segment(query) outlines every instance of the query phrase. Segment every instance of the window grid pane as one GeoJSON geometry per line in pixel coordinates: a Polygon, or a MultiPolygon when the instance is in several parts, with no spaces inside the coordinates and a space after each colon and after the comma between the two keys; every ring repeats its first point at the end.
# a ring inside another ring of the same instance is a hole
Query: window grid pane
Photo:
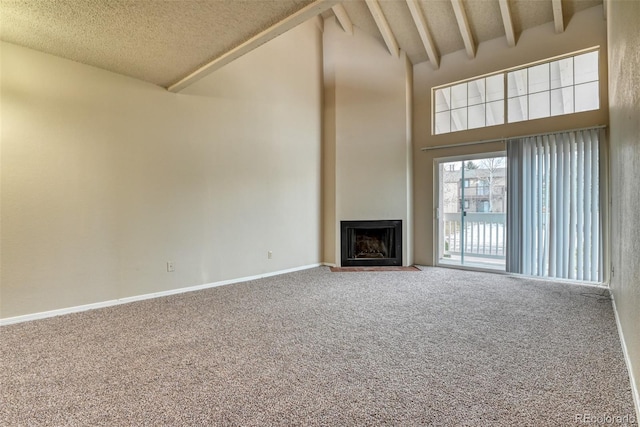
{"type": "Polygon", "coordinates": [[[581,84],[575,86],[575,111],[578,112],[594,110],[599,108],[599,86],[598,82],[592,82],[590,83],[581,84]]]}
{"type": "Polygon", "coordinates": [[[523,69],[508,73],[508,97],[514,97],[527,94],[527,69],[523,69]]]}
{"type": "Polygon", "coordinates": [[[435,133],[438,134],[448,133],[451,132],[450,117],[451,114],[450,111],[446,111],[442,112],[436,113],[435,128],[435,133]]]}
{"type": "Polygon", "coordinates": [[[480,79],[468,83],[468,104],[469,106],[473,105],[477,105],[485,102],[485,79],[480,79]]]}
{"type": "Polygon", "coordinates": [[[500,125],[504,123],[504,100],[500,100],[488,103],[486,107],[486,126],[500,125]]]}
{"type": "Polygon", "coordinates": [[[565,87],[572,86],[574,83],[573,75],[574,61],[572,56],[571,58],[567,58],[556,61],[550,62],[551,82],[551,89],[556,89],[561,87],[565,87]]]}
{"type": "Polygon", "coordinates": [[[468,107],[468,129],[472,129],[484,127],[486,126],[485,119],[485,104],[478,104],[480,105],[475,105],[468,107]]]}
{"type": "Polygon", "coordinates": [[[574,112],[574,90],[573,86],[565,87],[566,88],[555,89],[551,91],[551,116],[569,114],[574,112]]]}
{"type": "Polygon", "coordinates": [[[548,63],[528,68],[528,94],[547,91],[550,89],[549,83],[550,79],[549,65],[548,63]]]}
{"type": "Polygon", "coordinates": [[[577,85],[582,83],[598,81],[598,52],[594,51],[580,55],[574,57],[575,67],[575,84],[577,85]]]}
{"type": "Polygon", "coordinates": [[[436,113],[448,110],[450,109],[450,88],[449,87],[445,88],[436,90],[435,95],[435,109],[436,113]]]}
{"type": "Polygon", "coordinates": [[[508,99],[508,122],[511,123],[528,120],[528,104],[527,95],[518,97],[508,99]]]}
{"type": "Polygon", "coordinates": [[[547,117],[551,116],[550,115],[550,93],[547,91],[544,92],[536,93],[529,95],[529,102],[528,106],[529,116],[529,120],[547,117]]]}
{"type": "Polygon", "coordinates": [[[459,84],[451,87],[451,108],[453,109],[465,107],[467,106],[467,83],[462,83],[464,84],[459,84]]]}
{"type": "Polygon", "coordinates": [[[467,130],[467,108],[456,109],[451,111],[451,130],[452,132],[456,131],[467,130]]]}
{"type": "Polygon", "coordinates": [[[504,101],[504,75],[500,74],[486,78],[486,85],[485,83],[486,91],[486,98],[487,102],[500,101],[504,101]]]}

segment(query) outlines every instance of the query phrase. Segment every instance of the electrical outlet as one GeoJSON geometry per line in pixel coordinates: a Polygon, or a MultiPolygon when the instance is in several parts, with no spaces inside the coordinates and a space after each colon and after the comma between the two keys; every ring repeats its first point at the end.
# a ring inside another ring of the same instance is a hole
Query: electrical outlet
{"type": "Polygon", "coordinates": [[[167,272],[173,272],[175,271],[175,267],[174,262],[167,262],[167,272]]]}
{"type": "Polygon", "coordinates": [[[268,251],[268,259],[272,259],[273,255],[273,252],[272,251],[268,251]]]}

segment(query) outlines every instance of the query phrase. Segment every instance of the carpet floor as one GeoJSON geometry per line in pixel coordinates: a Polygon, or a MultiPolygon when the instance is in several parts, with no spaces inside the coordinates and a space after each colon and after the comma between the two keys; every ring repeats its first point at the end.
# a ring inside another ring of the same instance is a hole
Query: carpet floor
{"type": "Polygon", "coordinates": [[[433,268],[413,273],[387,272],[330,273],[329,268],[321,267],[275,277],[13,325],[0,327],[0,424],[10,426],[222,425],[227,426],[303,425],[342,426],[360,425],[507,426],[562,426],[583,424],[578,417],[609,417],[620,425],[637,425],[628,376],[607,291],[598,288],[531,280],[503,275],[433,268]]]}

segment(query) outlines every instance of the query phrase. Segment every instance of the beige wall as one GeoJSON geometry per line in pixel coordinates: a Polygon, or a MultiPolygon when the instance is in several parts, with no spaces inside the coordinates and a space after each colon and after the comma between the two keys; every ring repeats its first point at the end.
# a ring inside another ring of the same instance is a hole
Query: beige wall
{"type": "Polygon", "coordinates": [[[378,40],[355,28],[353,36],[344,32],[333,18],[325,21],[324,40],[325,95],[324,126],[325,241],[324,256],[327,263],[340,264],[340,220],[382,220],[403,219],[403,265],[411,264],[411,161],[411,145],[410,128],[407,124],[410,118],[411,75],[410,64],[403,55],[399,58],[392,56],[378,40]]]}
{"type": "Polygon", "coordinates": [[[611,217],[611,242],[613,274],[611,278],[611,286],[619,318],[623,338],[628,354],[632,376],[635,380],[636,405],[640,417],[640,398],[637,393],[640,388],[640,264],[638,260],[640,256],[640,53],[640,43],[640,2],[632,1],[610,0],[608,4],[608,29],[610,76],[609,86],[610,104],[610,166],[612,206],[611,217]]]}
{"type": "Polygon", "coordinates": [[[0,317],[4,318],[254,275],[321,262],[320,210],[321,102],[322,62],[321,33],[311,21],[270,42],[177,95],[136,80],[9,44],[2,44],[1,237],[2,262],[0,317]],[[175,261],[175,273],[166,273],[166,261],[175,261]],[[268,250],[273,251],[273,259],[267,259],[268,250]]]}
{"type": "Polygon", "coordinates": [[[586,127],[608,123],[607,84],[601,84],[601,110],[544,119],[439,135],[431,135],[431,88],[437,86],[529,63],[591,47],[600,46],[600,76],[602,83],[607,81],[606,25],[601,5],[578,13],[572,17],[564,33],[555,34],[553,23],[527,30],[519,35],[516,47],[508,48],[505,37],[482,43],[478,46],[477,57],[472,61],[467,58],[465,50],[442,57],[440,69],[434,70],[427,62],[414,66],[414,109],[413,113],[414,163],[414,257],[417,264],[432,265],[434,260],[434,225],[433,164],[435,158],[493,152],[505,150],[502,142],[427,151],[420,151],[424,147],[479,141],[586,127]]]}

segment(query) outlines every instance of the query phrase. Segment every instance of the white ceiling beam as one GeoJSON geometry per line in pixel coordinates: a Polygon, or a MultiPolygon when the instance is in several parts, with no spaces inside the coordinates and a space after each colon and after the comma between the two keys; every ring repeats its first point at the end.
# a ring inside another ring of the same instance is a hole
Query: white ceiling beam
{"type": "Polygon", "coordinates": [[[499,4],[503,22],[505,30],[506,39],[509,47],[515,47],[516,44],[515,33],[509,5],[509,0],[499,0],[499,4]]]}
{"type": "Polygon", "coordinates": [[[560,33],[564,32],[564,22],[562,8],[562,0],[552,0],[552,4],[554,21],[555,29],[556,33],[560,33]]]}
{"type": "Polygon", "coordinates": [[[463,39],[466,51],[469,58],[472,59],[475,57],[475,45],[473,37],[470,28],[467,17],[462,0],[451,0],[455,15],[459,28],[461,35],[463,39]]]}
{"type": "Polygon", "coordinates": [[[377,0],[365,0],[368,7],[386,44],[388,49],[393,56],[397,58],[400,56],[399,47],[395,37],[383,13],[377,0]]]}
{"type": "Polygon", "coordinates": [[[289,16],[249,39],[235,48],[225,53],[202,66],[167,88],[168,91],[176,93],[245,54],[302,23],[311,19],[336,5],[340,0],[315,0],[297,12],[289,16]]]}
{"type": "Polygon", "coordinates": [[[406,0],[408,6],[412,17],[428,56],[429,60],[435,69],[439,69],[439,64],[440,58],[435,46],[433,39],[430,32],[423,13],[417,0],[406,0]]]}
{"type": "Polygon", "coordinates": [[[334,6],[333,5],[332,10],[336,16],[337,19],[340,24],[345,32],[350,35],[353,35],[353,25],[351,20],[346,10],[342,4],[338,4],[334,6]]]}

